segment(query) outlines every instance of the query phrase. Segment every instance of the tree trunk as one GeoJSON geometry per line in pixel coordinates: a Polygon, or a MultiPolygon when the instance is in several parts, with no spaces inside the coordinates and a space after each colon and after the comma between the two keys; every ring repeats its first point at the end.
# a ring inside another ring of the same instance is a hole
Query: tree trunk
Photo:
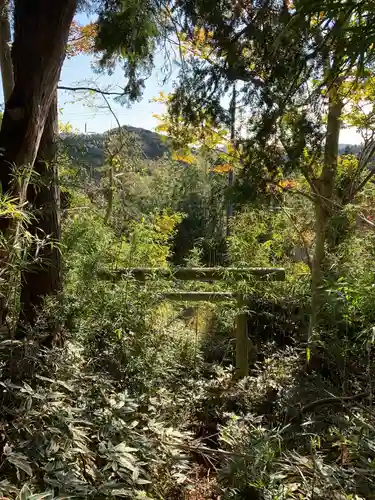
{"type": "Polygon", "coordinates": [[[338,93],[339,87],[338,82],[330,91],[326,139],[325,148],[324,163],[321,175],[316,181],[317,192],[315,206],[315,225],[316,229],[315,248],[312,266],[311,291],[312,295],[311,302],[311,312],[308,336],[308,345],[310,349],[314,346],[314,334],[318,321],[324,294],[322,287],[322,283],[323,265],[325,257],[325,247],[327,235],[327,228],[333,208],[333,203],[334,191],[337,168],[339,144],[339,137],[341,126],[341,116],[343,107],[343,103],[338,93]]]}
{"type": "MultiPolygon", "coordinates": [[[[59,248],[55,243],[60,241],[61,237],[60,222],[60,195],[56,157],[56,140],[58,132],[57,99],[55,95],[46,121],[38,155],[34,165],[34,171],[37,175],[37,184],[29,184],[27,191],[27,200],[32,207],[34,217],[28,229],[32,236],[42,239],[48,237],[49,241],[39,251],[35,265],[22,272],[21,277],[21,294],[20,299],[21,323],[35,324],[37,309],[42,305],[44,297],[51,296],[58,296],[61,290],[61,261],[59,248]]],[[[36,252],[36,245],[32,246],[32,258],[36,252]]]]}
{"type": "MultiPolygon", "coordinates": [[[[32,167],[36,158],[46,119],[54,97],[65,53],[69,30],[76,8],[77,0],[16,0],[14,10],[14,42],[12,48],[12,55],[15,85],[11,95],[6,104],[0,134],[0,146],[3,150],[3,155],[0,160],[0,179],[3,193],[8,192],[19,195],[17,187],[12,185],[12,176],[14,167],[32,167]]],[[[0,230],[6,230],[10,224],[9,219],[1,218],[0,223],[0,230]]],[[[27,182],[21,195],[26,197],[27,182]]]]}
{"type": "MultiPolygon", "coordinates": [[[[236,137],[236,101],[237,97],[236,90],[236,85],[234,82],[233,86],[232,97],[230,108],[231,118],[231,129],[230,138],[232,146],[235,147],[236,137]]],[[[227,204],[227,220],[226,235],[227,237],[231,236],[231,229],[230,225],[233,214],[233,204],[231,199],[228,199],[227,204]]],[[[230,168],[228,172],[228,187],[230,191],[233,187],[234,179],[234,173],[233,168],[230,168]]],[[[228,194],[231,195],[231,193],[228,194]]]]}
{"type": "Polygon", "coordinates": [[[104,223],[107,225],[111,217],[113,208],[114,188],[114,177],[113,172],[114,168],[111,164],[109,167],[108,174],[108,181],[109,185],[107,193],[107,206],[105,215],[104,219],[104,223]]]}
{"type": "MultiPolygon", "coordinates": [[[[10,45],[11,39],[9,4],[8,0],[0,0],[0,64],[4,101],[6,103],[12,92],[14,85],[13,67],[12,62],[10,45]]],[[[2,286],[2,292],[0,298],[0,327],[6,322],[7,309],[7,305],[9,301],[9,293],[12,287],[10,277],[7,273],[8,252],[4,249],[1,249],[0,256],[1,277],[5,286],[2,286]]]]}
{"type": "Polygon", "coordinates": [[[9,15],[9,2],[6,0],[0,0],[0,62],[4,100],[5,104],[10,97],[14,87],[14,79],[10,43],[11,45],[11,32],[9,15]]]}
{"type": "MultiPolygon", "coordinates": [[[[6,104],[0,132],[0,146],[2,154],[0,158],[0,180],[2,193],[8,193],[22,202],[26,200],[28,180],[37,155],[46,120],[56,94],[56,90],[65,54],[69,30],[77,4],[77,0],[15,0],[14,9],[14,40],[12,48],[12,56],[14,79],[14,88],[6,104]],[[22,187],[14,184],[13,178],[16,170],[27,168],[22,187]]],[[[10,218],[0,217],[0,231],[6,233],[14,224],[10,218]]],[[[0,302],[0,317],[5,315],[0,302]]],[[[49,195],[43,195],[45,201],[51,193],[49,187],[49,195]]],[[[23,301],[27,302],[25,291],[23,301]]],[[[6,266],[6,258],[1,265],[6,266]]],[[[42,225],[49,226],[43,220],[42,225]]]]}
{"type": "Polygon", "coordinates": [[[321,281],[322,283],[322,267],[325,255],[325,246],[327,225],[329,217],[325,209],[319,200],[317,200],[315,206],[315,245],[314,254],[312,262],[311,279],[311,311],[308,336],[308,345],[311,350],[314,343],[314,334],[317,324],[320,308],[322,296],[321,281]]]}

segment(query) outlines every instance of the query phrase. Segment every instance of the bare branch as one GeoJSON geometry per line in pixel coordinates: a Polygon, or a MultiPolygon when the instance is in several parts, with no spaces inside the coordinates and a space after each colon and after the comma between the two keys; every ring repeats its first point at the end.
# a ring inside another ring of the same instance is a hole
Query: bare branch
{"type": "Polygon", "coordinates": [[[302,407],[299,412],[295,415],[290,415],[288,422],[290,423],[294,421],[301,421],[304,414],[314,412],[318,408],[324,406],[331,405],[335,405],[344,406],[346,402],[356,401],[367,398],[371,395],[367,392],[365,393],[361,393],[354,395],[350,396],[336,397],[334,396],[320,399],[312,402],[302,407]]]}
{"type": "Polygon", "coordinates": [[[341,405],[345,402],[351,401],[355,401],[369,397],[369,393],[368,392],[362,393],[350,396],[338,397],[329,397],[320,399],[310,403],[304,406],[301,410],[301,415],[313,411],[319,407],[327,405],[341,405]]]}
{"type": "Polygon", "coordinates": [[[101,94],[103,96],[115,96],[119,97],[125,95],[124,92],[116,92],[100,90],[99,88],[89,87],[76,87],[62,86],[58,86],[58,90],[70,91],[77,92],[93,92],[101,94]]]}

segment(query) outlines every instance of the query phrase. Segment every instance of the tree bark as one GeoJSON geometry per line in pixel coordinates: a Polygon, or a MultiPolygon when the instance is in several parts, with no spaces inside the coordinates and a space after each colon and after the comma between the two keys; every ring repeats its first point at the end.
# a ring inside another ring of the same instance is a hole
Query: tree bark
{"type": "Polygon", "coordinates": [[[318,322],[319,314],[321,310],[322,298],[324,294],[322,287],[322,270],[325,257],[325,246],[326,242],[328,225],[333,208],[333,202],[335,181],[337,173],[337,169],[339,145],[339,138],[341,126],[341,118],[343,107],[343,103],[338,93],[340,83],[336,83],[330,91],[326,139],[323,169],[319,178],[315,181],[317,190],[315,205],[315,225],[316,231],[314,255],[312,265],[311,288],[312,297],[311,300],[311,312],[308,336],[308,345],[310,349],[314,344],[314,333],[318,322]]]}
{"type": "Polygon", "coordinates": [[[11,35],[9,6],[9,2],[6,0],[0,0],[0,62],[4,100],[5,104],[10,97],[14,87],[14,79],[10,43],[11,45],[11,35]]]}
{"type": "MultiPolygon", "coordinates": [[[[4,101],[5,104],[11,95],[14,85],[13,67],[12,63],[10,43],[11,37],[9,3],[7,0],[0,0],[0,64],[4,101]]],[[[6,322],[7,309],[7,303],[9,299],[9,292],[12,287],[10,278],[7,272],[8,252],[3,249],[0,253],[1,276],[6,286],[2,286],[2,292],[0,296],[0,327],[6,322]]]]}
{"type": "MultiPolygon", "coordinates": [[[[57,98],[55,94],[45,125],[37,158],[34,165],[34,171],[37,175],[37,184],[29,184],[27,191],[27,199],[33,210],[34,217],[28,229],[34,238],[44,238],[48,237],[49,241],[39,251],[36,262],[21,273],[20,317],[21,323],[35,325],[38,309],[43,303],[44,298],[48,296],[58,296],[61,291],[61,262],[60,251],[57,244],[61,239],[60,216],[60,194],[56,156],[57,149],[56,142],[58,131],[57,98]]],[[[33,245],[31,258],[35,257],[37,245],[33,245]]]]}
{"type": "MultiPolygon", "coordinates": [[[[0,159],[0,179],[3,193],[8,192],[19,195],[18,188],[13,185],[12,178],[14,167],[33,167],[41,139],[46,119],[54,97],[64,58],[69,30],[76,8],[77,0],[16,0],[14,10],[14,42],[12,48],[13,67],[15,84],[11,95],[6,104],[0,134],[0,146],[3,150],[3,155],[0,159]]],[[[2,218],[0,222],[0,230],[4,231],[10,226],[10,220],[2,218]]],[[[26,197],[27,182],[21,194],[26,197]]]]}
{"type": "MultiPolygon", "coordinates": [[[[77,0],[15,0],[14,9],[14,41],[12,47],[12,56],[14,80],[14,87],[6,104],[0,132],[0,180],[2,193],[7,193],[24,203],[27,197],[29,177],[36,158],[46,121],[56,95],[56,90],[66,50],[69,30],[77,5],[77,0]],[[16,170],[27,168],[21,187],[13,181],[16,170]]],[[[28,195],[41,205],[54,196],[52,186],[47,182],[48,187],[43,195],[31,189],[28,195]]],[[[10,218],[0,217],[0,232],[7,233],[14,223],[10,218]]],[[[39,292],[24,289],[23,294],[23,304],[31,303],[39,292]]],[[[41,220],[42,230],[48,229],[55,215],[49,215],[41,220]]],[[[0,317],[4,317],[3,306],[0,302],[0,317]]],[[[42,171],[46,168],[44,162],[37,167],[42,171]]],[[[54,252],[48,257],[52,260],[58,258],[54,252]]],[[[53,235],[58,233],[56,227],[48,233],[53,235]]],[[[57,289],[58,277],[54,284],[49,286],[57,289]]],[[[6,267],[6,260],[2,259],[2,265],[6,267]]],[[[48,279],[52,279],[50,266],[48,279]]],[[[23,283],[30,283],[30,278],[23,283]]],[[[45,280],[44,289],[48,288],[45,280]]]]}
{"type": "MultiPolygon", "coordinates": [[[[234,82],[233,87],[231,105],[230,104],[231,122],[231,129],[230,138],[232,146],[235,147],[236,137],[236,107],[237,101],[236,85],[234,82]]],[[[227,220],[226,235],[227,237],[231,236],[231,229],[230,225],[233,214],[233,204],[231,198],[227,202],[227,220]]],[[[232,189],[234,181],[234,173],[233,168],[230,168],[228,172],[228,188],[232,189]]]]}

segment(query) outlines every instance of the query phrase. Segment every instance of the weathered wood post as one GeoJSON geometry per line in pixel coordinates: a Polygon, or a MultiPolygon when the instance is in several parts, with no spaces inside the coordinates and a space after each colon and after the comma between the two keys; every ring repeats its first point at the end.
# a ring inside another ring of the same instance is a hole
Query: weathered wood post
{"type": "Polygon", "coordinates": [[[194,302],[201,301],[214,302],[233,299],[237,299],[237,305],[239,309],[239,312],[236,318],[235,332],[236,342],[236,378],[240,379],[247,376],[249,372],[249,350],[251,354],[251,349],[252,341],[248,338],[247,323],[247,313],[243,309],[245,303],[244,296],[228,292],[198,292],[174,291],[172,292],[167,292],[163,294],[164,298],[174,301],[179,301],[194,302]]]}
{"type": "Polygon", "coordinates": [[[249,343],[247,327],[247,313],[243,311],[244,304],[245,304],[243,296],[239,296],[237,299],[237,305],[239,309],[239,312],[236,318],[236,378],[240,379],[248,376],[249,370],[249,343]]]}

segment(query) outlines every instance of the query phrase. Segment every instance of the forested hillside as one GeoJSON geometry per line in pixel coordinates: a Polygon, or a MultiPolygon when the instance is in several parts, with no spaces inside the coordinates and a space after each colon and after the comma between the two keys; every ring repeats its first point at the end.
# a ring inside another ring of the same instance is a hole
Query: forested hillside
{"type": "Polygon", "coordinates": [[[203,0],[84,0],[0,0],[0,63],[4,101],[0,133],[0,409],[0,498],[6,500],[102,499],[115,498],[166,500],[375,500],[374,340],[375,336],[375,72],[375,8],[371,0],[301,0],[289,1],[203,0]],[[58,100],[62,92],[69,92],[73,103],[96,96],[118,126],[99,134],[74,133],[70,124],[59,121],[58,100]],[[116,111],[141,100],[152,72],[160,72],[173,90],[154,96],[156,132],[123,125],[116,111]],[[89,57],[96,79],[73,87],[60,80],[64,63],[79,56],[89,57]],[[111,79],[121,67],[124,85],[101,85],[101,78],[111,79]],[[343,130],[361,138],[357,146],[343,144],[343,130]],[[161,53],[164,66],[156,68],[161,53]]]}
{"type": "MultiPolygon", "coordinates": [[[[65,133],[61,134],[61,139],[63,147],[73,162],[80,163],[89,167],[102,167],[105,161],[105,142],[108,135],[116,133],[116,129],[100,134],[93,134],[65,133]]],[[[142,152],[145,158],[156,159],[166,156],[171,156],[173,149],[170,143],[168,145],[168,137],[145,129],[127,126],[122,127],[124,133],[133,138],[138,149],[142,152]]],[[[348,153],[358,155],[361,149],[357,146],[346,144],[339,144],[339,154],[348,153]]],[[[129,150],[130,157],[134,153],[129,150]]]]}
{"type": "MultiPolygon", "coordinates": [[[[100,134],[91,134],[65,133],[61,135],[61,138],[63,146],[73,162],[80,163],[89,167],[96,166],[98,167],[103,166],[105,159],[105,143],[108,135],[116,133],[116,130],[110,131],[100,134]]],[[[138,148],[145,158],[154,159],[160,158],[168,153],[172,152],[168,146],[166,138],[154,132],[144,129],[127,126],[122,127],[124,133],[133,138],[135,143],[134,150],[138,148]]],[[[129,156],[134,153],[131,149],[129,156]]]]}

